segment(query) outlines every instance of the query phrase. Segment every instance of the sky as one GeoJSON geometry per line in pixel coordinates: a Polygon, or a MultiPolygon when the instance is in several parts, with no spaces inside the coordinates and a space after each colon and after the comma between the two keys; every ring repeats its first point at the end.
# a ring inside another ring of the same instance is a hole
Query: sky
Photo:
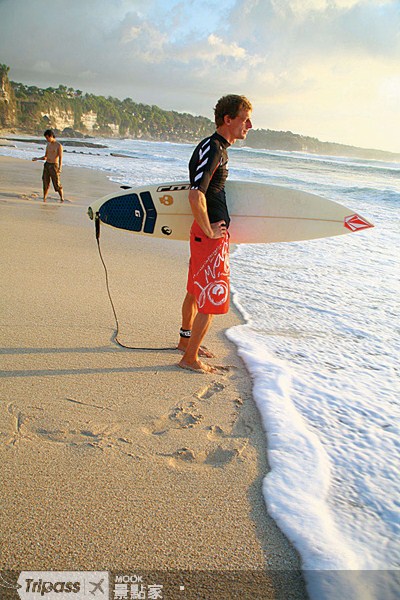
{"type": "Polygon", "coordinates": [[[0,62],[9,65],[11,80],[41,87],[64,85],[87,92],[158,105],[162,108],[213,118],[213,107],[220,96],[230,93],[245,94],[253,103],[253,124],[255,128],[288,131],[339,143],[400,152],[400,0],[9,0],[0,0],[0,62]]]}

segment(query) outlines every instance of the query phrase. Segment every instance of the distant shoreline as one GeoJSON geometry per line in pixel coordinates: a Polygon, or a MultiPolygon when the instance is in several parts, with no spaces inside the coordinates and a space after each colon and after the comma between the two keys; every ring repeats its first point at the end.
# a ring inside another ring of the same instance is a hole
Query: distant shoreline
{"type": "MultiPolygon", "coordinates": [[[[0,65],[0,81],[3,92],[0,103],[0,135],[40,135],[46,128],[54,128],[58,137],[82,138],[99,137],[192,144],[210,135],[215,129],[214,121],[204,116],[162,109],[158,106],[139,103],[130,98],[121,99],[111,97],[105,98],[61,85],[44,89],[9,80],[8,74],[11,68],[6,65],[0,65]]],[[[289,131],[265,129],[250,129],[245,144],[252,148],[346,157],[383,160],[400,162],[400,153],[370,148],[362,148],[347,144],[319,140],[318,138],[289,131]]]]}
{"type": "MultiPolygon", "coordinates": [[[[261,145],[252,143],[247,139],[245,144],[238,144],[236,148],[245,147],[256,150],[264,150],[272,152],[293,152],[311,155],[319,156],[361,159],[395,162],[400,162],[400,154],[385,151],[369,149],[365,149],[328,142],[318,142],[318,147],[313,149],[303,148],[265,147],[261,145]],[[342,149],[344,148],[349,149],[346,154],[342,149]]],[[[94,148],[108,148],[107,145],[89,141],[90,139],[119,140],[129,139],[133,141],[164,142],[171,142],[171,140],[139,138],[123,136],[105,136],[100,134],[95,137],[75,131],[76,137],[58,132],[57,137],[62,140],[63,146],[68,146],[94,148]]],[[[31,132],[18,131],[18,133],[13,130],[0,130],[0,146],[6,146],[10,144],[3,142],[17,142],[41,144],[44,145],[45,141],[41,138],[31,132]]],[[[175,143],[191,143],[186,140],[175,140],[175,143]]]]}

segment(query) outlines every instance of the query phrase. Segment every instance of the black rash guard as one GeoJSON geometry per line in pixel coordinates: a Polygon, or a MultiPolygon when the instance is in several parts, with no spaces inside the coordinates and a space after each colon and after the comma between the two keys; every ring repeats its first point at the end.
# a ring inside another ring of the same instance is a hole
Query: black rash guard
{"type": "Polygon", "coordinates": [[[226,198],[224,186],[228,175],[228,167],[227,169],[228,158],[227,149],[230,145],[222,136],[215,132],[212,136],[205,139],[200,142],[194,151],[189,163],[189,170],[191,189],[197,189],[204,193],[206,198],[208,216],[211,224],[222,220],[225,221],[227,227],[229,227],[230,219],[226,202],[226,198]]]}

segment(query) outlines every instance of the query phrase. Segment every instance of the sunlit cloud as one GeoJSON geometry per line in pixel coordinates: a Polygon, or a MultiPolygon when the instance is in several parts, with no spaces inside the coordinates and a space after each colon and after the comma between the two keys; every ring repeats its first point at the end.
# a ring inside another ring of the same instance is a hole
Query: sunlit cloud
{"type": "Polygon", "coordinates": [[[0,60],[11,66],[11,77],[15,80],[45,86],[63,84],[87,91],[120,97],[131,97],[138,101],[211,117],[216,97],[225,93],[245,93],[253,100],[255,126],[261,128],[286,129],[323,139],[364,146],[400,150],[399,82],[400,78],[400,6],[397,0],[114,0],[92,2],[56,0],[49,4],[43,0],[1,0],[0,5],[0,60]],[[43,13],[51,27],[43,27],[43,13]]]}

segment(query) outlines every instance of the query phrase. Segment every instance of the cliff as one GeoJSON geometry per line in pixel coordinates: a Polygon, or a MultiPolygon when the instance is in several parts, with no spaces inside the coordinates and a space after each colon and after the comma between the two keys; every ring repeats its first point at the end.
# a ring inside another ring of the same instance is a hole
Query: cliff
{"type": "Polygon", "coordinates": [[[21,132],[39,134],[45,129],[51,127],[62,133],[67,130],[73,135],[91,135],[109,137],[128,137],[140,139],[175,141],[194,141],[211,133],[214,128],[213,123],[204,117],[170,111],[165,111],[156,106],[151,106],[134,102],[130,97],[122,101],[116,98],[84,94],[80,91],[61,85],[57,88],[42,89],[35,86],[27,86],[20,83],[10,82],[16,98],[16,117],[15,124],[21,132]]]}
{"type": "Polygon", "coordinates": [[[339,156],[379,160],[400,161],[400,154],[374,149],[367,149],[331,142],[322,142],[316,138],[293,133],[289,131],[257,130],[251,130],[247,136],[246,145],[253,148],[284,151],[301,152],[331,156],[339,156]]]}
{"type": "Polygon", "coordinates": [[[14,93],[8,77],[8,73],[9,69],[6,65],[0,64],[0,127],[7,128],[11,128],[15,126],[16,122],[16,102],[14,93]]]}

